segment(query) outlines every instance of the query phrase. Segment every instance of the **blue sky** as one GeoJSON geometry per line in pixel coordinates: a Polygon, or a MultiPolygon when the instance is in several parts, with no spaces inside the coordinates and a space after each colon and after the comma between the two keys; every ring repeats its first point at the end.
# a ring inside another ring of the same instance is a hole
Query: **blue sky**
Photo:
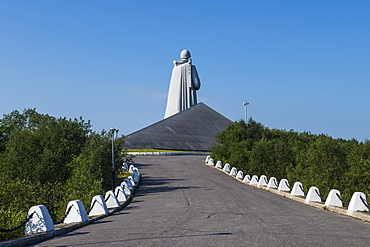
{"type": "Polygon", "coordinates": [[[312,132],[316,134],[324,133],[337,138],[364,140],[370,138],[370,1],[170,1],[78,1],[0,0],[0,116],[17,109],[36,108],[38,112],[58,117],[77,118],[81,116],[86,120],[91,120],[94,130],[98,131],[112,127],[120,129],[120,134],[128,134],[163,119],[172,67],[172,61],[178,58],[182,49],[190,50],[202,84],[198,94],[198,101],[202,102],[234,121],[244,118],[243,101],[249,101],[248,116],[270,128],[312,132]]]}

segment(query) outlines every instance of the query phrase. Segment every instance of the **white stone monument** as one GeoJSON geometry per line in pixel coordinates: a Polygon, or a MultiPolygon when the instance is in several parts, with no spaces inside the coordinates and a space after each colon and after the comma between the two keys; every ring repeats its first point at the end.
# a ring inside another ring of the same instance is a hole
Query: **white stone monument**
{"type": "Polygon", "coordinates": [[[190,52],[188,50],[184,50],[180,53],[181,60],[177,60],[173,61],[174,65],[171,78],[168,95],[167,105],[165,114],[164,118],[167,118],[175,114],[185,110],[197,104],[197,99],[196,90],[199,90],[200,86],[200,80],[198,76],[197,71],[195,67],[192,63],[190,52]]]}

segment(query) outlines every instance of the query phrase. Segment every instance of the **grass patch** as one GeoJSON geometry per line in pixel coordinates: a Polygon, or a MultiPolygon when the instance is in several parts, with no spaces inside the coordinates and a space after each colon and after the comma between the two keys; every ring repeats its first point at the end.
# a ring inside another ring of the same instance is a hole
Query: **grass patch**
{"type": "Polygon", "coordinates": [[[117,176],[118,179],[122,179],[123,180],[129,176],[133,175],[128,171],[119,171],[118,175],[117,176]]]}

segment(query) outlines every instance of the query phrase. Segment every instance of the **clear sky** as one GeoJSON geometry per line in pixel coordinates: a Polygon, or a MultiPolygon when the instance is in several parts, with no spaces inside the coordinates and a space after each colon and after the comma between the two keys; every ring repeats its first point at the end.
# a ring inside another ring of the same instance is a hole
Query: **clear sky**
{"type": "Polygon", "coordinates": [[[111,1],[77,0],[69,1],[31,0],[0,0],[0,115],[7,114],[16,109],[35,108],[41,113],[46,113],[56,117],[80,118],[91,121],[94,130],[99,131],[113,127],[120,129],[119,133],[126,135],[163,119],[171,73],[173,66],[172,61],[179,58],[180,53],[184,48],[190,50],[202,84],[197,99],[234,121],[243,119],[245,109],[242,102],[249,101],[248,116],[270,128],[323,133],[338,138],[363,140],[370,139],[370,0],[350,1],[331,0],[323,1],[229,1],[176,1],[172,0],[142,1],[111,1]]]}

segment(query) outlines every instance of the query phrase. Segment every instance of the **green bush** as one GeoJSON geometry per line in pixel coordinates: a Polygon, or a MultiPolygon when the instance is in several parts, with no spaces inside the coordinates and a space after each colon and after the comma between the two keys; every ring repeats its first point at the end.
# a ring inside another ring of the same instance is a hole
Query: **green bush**
{"type": "Polygon", "coordinates": [[[274,176],[279,180],[286,177],[290,182],[299,181],[305,186],[306,190],[312,186],[318,187],[322,195],[326,196],[332,188],[340,190],[344,199],[348,201],[354,192],[361,191],[370,197],[370,142],[359,143],[358,141],[354,140],[335,139],[326,135],[314,135],[308,132],[298,133],[291,130],[287,131],[267,128],[250,118],[247,124],[243,121],[235,122],[229,126],[225,131],[219,133],[215,139],[220,143],[212,147],[212,157],[215,161],[219,160],[230,163],[245,174],[254,175],[265,175],[269,177],[274,176]]]}
{"type": "MultiPolygon", "coordinates": [[[[40,114],[34,109],[26,109],[22,113],[15,111],[0,118],[0,171],[2,175],[0,179],[0,228],[11,228],[19,224],[26,218],[29,208],[36,205],[45,205],[54,221],[58,221],[64,216],[68,202],[72,200],[81,200],[88,211],[93,196],[104,193],[104,191],[111,189],[111,169],[112,162],[111,149],[112,135],[106,132],[96,133],[92,131],[90,123],[80,119],[55,118],[46,114],[40,114]]],[[[124,141],[124,136],[115,139],[115,170],[119,171],[119,166],[125,154],[120,149],[124,141]]],[[[7,239],[24,234],[24,227],[14,232],[0,234],[1,240],[7,239]]]]}

